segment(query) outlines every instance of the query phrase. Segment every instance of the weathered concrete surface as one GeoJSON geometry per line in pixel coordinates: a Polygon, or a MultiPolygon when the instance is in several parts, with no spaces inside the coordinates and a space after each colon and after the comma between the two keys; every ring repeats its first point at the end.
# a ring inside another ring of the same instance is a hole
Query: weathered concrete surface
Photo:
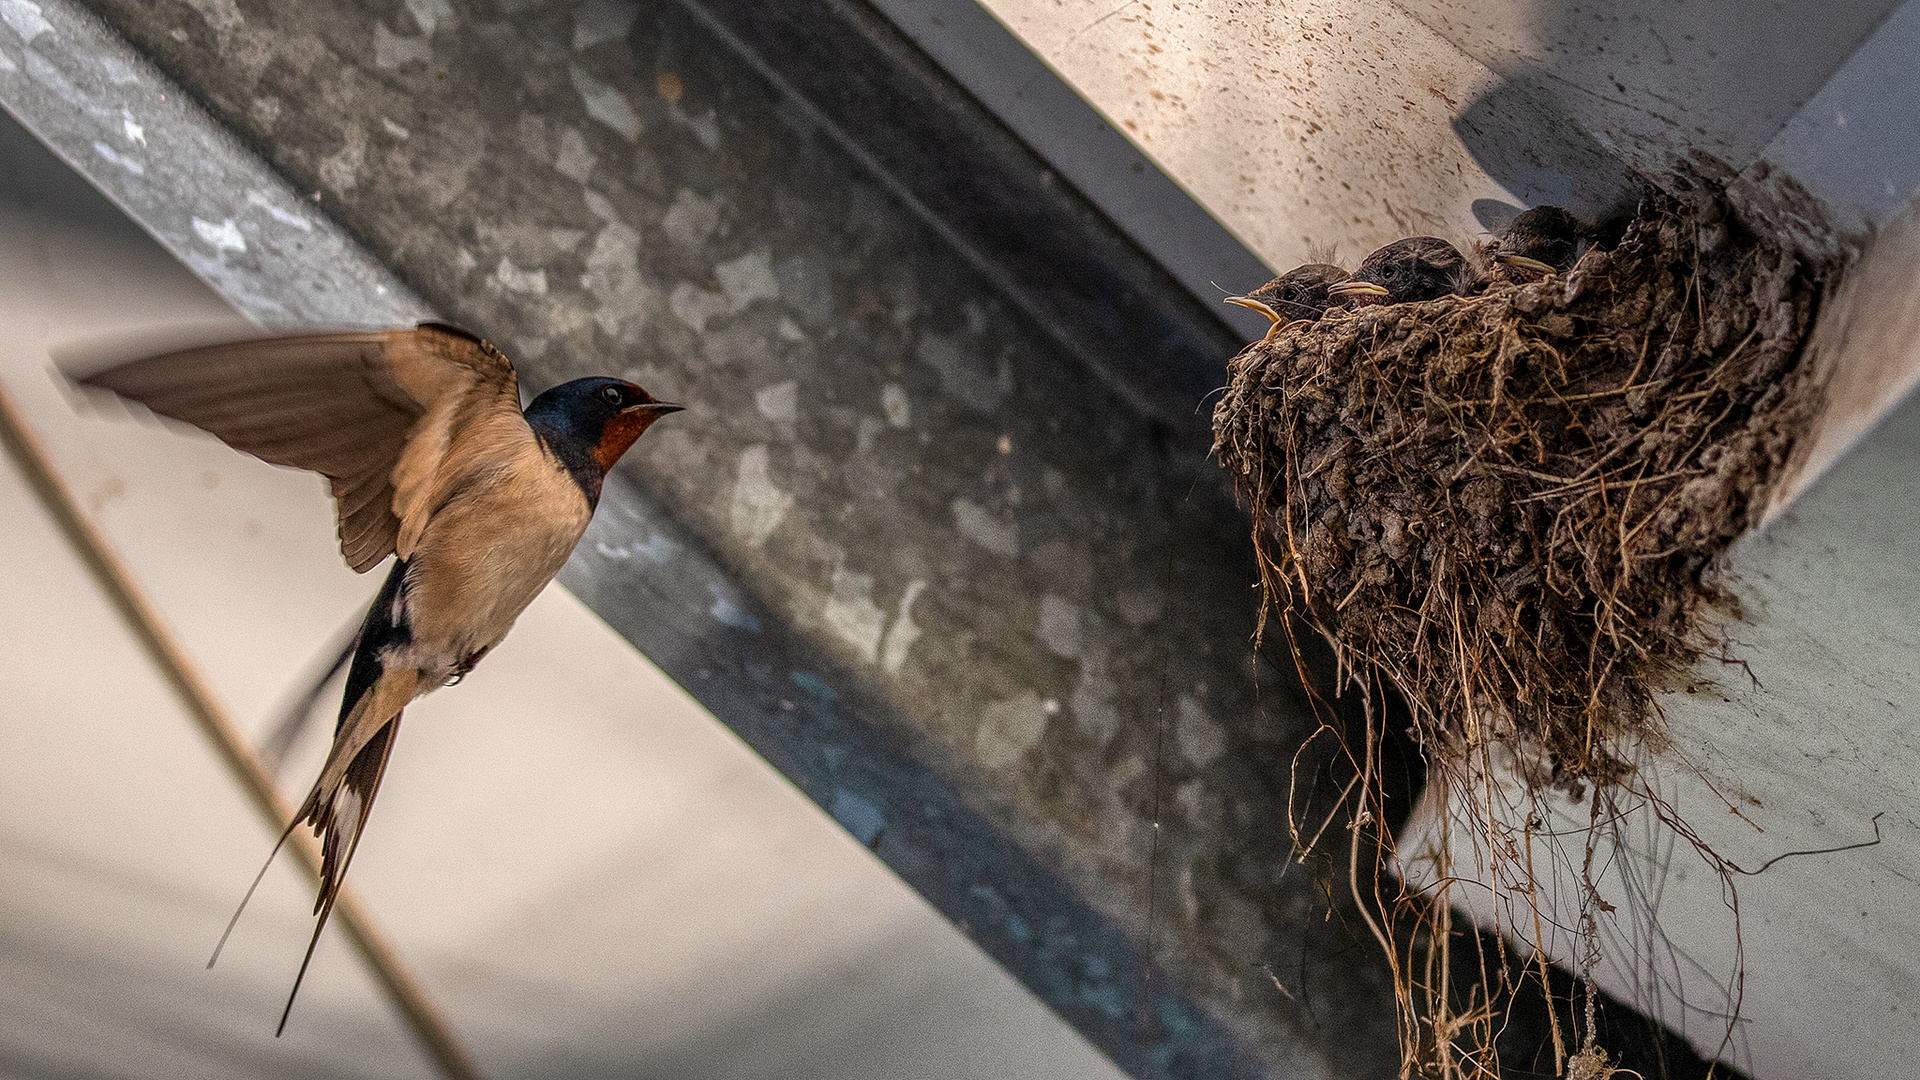
{"type": "Polygon", "coordinates": [[[1741,171],[1762,159],[1793,174],[1854,224],[1881,221],[1911,192],[1920,145],[1920,79],[1910,62],[1920,10],[1895,0],[1845,5],[1777,3],[1736,16],[1724,6],[1632,0],[1501,2],[1494,0],[1375,0],[1256,5],[1226,0],[1152,2],[981,0],[987,7],[1259,255],[1277,267],[1304,262],[1311,247],[1335,247],[1349,265],[1380,244],[1420,231],[1467,241],[1525,205],[1556,203],[1589,213],[1607,209],[1626,193],[1630,168],[1659,172],[1704,152],[1741,171]]]}
{"type": "MultiPolygon", "coordinates": [[[[352,3],[99,2],[97,9],[437,310],[501,341],[536,385],[594,370],[623,374],[692,409],[622,470],[565,581],[1111,1055],[1139,1075],[1377,1076],[1396,1061],[1384,976],[1342,919],[1326,919],[1328,887],[1310,866],[1287,874],[1285,807],[1292,749],[1309,729],[1287,685],[1253,660],[1246,528],[1209,462],[1199,401],[1232,339],[956,92],[868,10],[851,4],[727,5],[352,3]],[[943,169],[950,154],[995,167],[943,169]]],[[[70,125],[146,122],[59,32],[9,18],[0,56],[72,108],[70,125]]],[[[59,146],[104,187],[177,151],[122,129],[59,146]]],[[[264,249],[222,244],[228,212],[213,236],[161,233],[161,240],[230,268],[264,249]]]]}

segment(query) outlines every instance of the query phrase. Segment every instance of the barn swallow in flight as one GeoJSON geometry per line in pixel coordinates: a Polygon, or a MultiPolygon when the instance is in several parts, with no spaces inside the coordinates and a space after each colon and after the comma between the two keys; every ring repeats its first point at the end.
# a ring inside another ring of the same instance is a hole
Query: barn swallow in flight
{"type": "Polygon", "coordinates": [[[234,447],[274,464],[315,470],[331,481],[342,554],[357,573],[398,556],[359,631],[331,749],[318,779],[279,841],[303,823],[312,826],[323,852],[316,927],[279,1024],[282,1031],[377,795],[404,707],[414,699],[463,677],[492,649],[565,562],[591,519],[607,472],[658,417],[683,407],[657,401],[638,385],[607,377],[581,378],[547,390],[521,410],[516,374],[508,358],[484,340],[454,327],[426,322],[412,329],[290,335],[193,348],[126,363],[78,380],[208,431],[234,447]]]}
{"type": "Polygon", "coordinates": [[[1591,244],[1595,228],[1559,206],[1540,206],[1521,213],[1500,230],[1489,251],[1494,281],[1511,284],[1529,283],[1569,270],[1591,244]]]}
{"type": "Polygon", "coordinates": [[[1391,304],[1429,300],[1452,294],[1466,295],[1473,291],[1479,274],[1452,244],[1436,237],[1418,236],[1396,241],[1375,251],[1364,260],[1348,280],[1331,285],[1328,293],[1338,300],[1348,300],[1356,305],[1391,304]]]}
{"type": "Polygon", "coordinates": [[[1295,268],[1246,295],[1226,297],[1223,302],[1254,310],[1267,317],[1272,324],[1263,340],[1270,340],[1292,321],[1316,321],[1331,304],[1328,287],[1349,277],[1345,269],[1326,263],[1308,263],[1295,268]]]}

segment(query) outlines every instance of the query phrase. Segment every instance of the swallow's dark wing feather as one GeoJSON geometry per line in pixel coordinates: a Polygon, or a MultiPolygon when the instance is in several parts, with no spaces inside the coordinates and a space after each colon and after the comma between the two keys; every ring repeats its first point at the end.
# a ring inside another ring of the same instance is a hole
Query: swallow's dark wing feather
{"type": "Polygon", "coordinates": [[[425,418],[453,416],[474,409],[519,409],[517,384],[511,364],[495,349],[463,331],[434,323],[411,329],[308,334],[253,339],[181,350],[118,365],[77,380],[136,401],[158,414],[198,426],[237,448],[275,464],[315,470],[329,478],[336,503],[341,550],[349,565],[363,573],[393,552],[401,526],[395,495],[405,496],[406,481],[394,471],[425,418]]]}

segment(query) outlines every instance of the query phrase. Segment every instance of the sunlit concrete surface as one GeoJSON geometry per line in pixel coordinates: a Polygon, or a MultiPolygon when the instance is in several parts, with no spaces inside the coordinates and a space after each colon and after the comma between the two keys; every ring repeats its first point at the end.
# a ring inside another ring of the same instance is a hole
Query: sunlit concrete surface
{"type": "MultiPolygon", "coordinates": [[[[808,1078],[1118,1077],[1117,1071],[593,615],[556,586],[535,603],[506,642],[463,684],[412,706],[351,879],[489,1076],[808,1078]]],[[[418,1077],[434,1072],[334,929],[325,937],[284,1039],[271,1033],[310,929],[311,892],[286,859],[270,873],[216,969],[201,970],[214,939],[273,840],[10,464],[0,470],[0,548],[10,558],[0,617],[10,656],[0,667],[0,1077],[418,1077]]],[[[49,370],[49,348],[167,324],[244,327],[198,282],[7,121],[0,133],[0,375],[62,471],[231,710],[257,734],[283,695],[379,584],[342,566],[321,480],[262,465],[208,439],[75,402],[49,370]]],[[[324,753],[318,729],[300,745],[282,780],[301,794],[324,753]]]]}
{"type": "Polygon", "coordinates": [[[1853,225],[1883,221],[1906,198],[1920,171],[1920,77],[1910,59],[1920,38],[1920,5],[1889,0],[1844,5],[1768,4],[1764,16],[1734,17],[1725,5],[1609,0],[1356,0],[1255,3],[1227,0],[980,0],[998,19],[1227,228],[1273,267],[1285,268],[1332,249],[1349,265],[1379,245],[1415,232],[1471,241],[1523,205],[1552,202],[1590,213],[1606,209],[1623,195],[1628,169],[1664,170],[1704,152],[1739,170],[1763,159],[1795,175],[1853,225]]]}

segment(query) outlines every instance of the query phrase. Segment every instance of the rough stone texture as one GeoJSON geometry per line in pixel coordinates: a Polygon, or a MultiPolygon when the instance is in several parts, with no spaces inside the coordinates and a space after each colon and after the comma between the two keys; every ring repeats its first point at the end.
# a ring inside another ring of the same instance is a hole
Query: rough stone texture
{"type": "Polygon", "coordinates": [[[1325,918],[1332,888],[1319,867],[1288,867],[1285,817],[1293,749],[1311,728],[1291,688],[1251,653],[1253,563],[1197,408],[1226,344],[1037,163],[1020,172],[1006,136],[928,71],[862,7],[824,1],[760,13],[742,6],[406,2],[287,5],[221,0],[98,0],[97,10],[441,312],[498,340],[537,386],[590,371],[623,375],[691,408],[628,460],[566,581],[1098,1044],[1139,1075],[1381,1075],[1396,1061],[1384,974],[1342,917],[1325,918]],[[943,170],[978,183],[940,187],[943,170]]]}

